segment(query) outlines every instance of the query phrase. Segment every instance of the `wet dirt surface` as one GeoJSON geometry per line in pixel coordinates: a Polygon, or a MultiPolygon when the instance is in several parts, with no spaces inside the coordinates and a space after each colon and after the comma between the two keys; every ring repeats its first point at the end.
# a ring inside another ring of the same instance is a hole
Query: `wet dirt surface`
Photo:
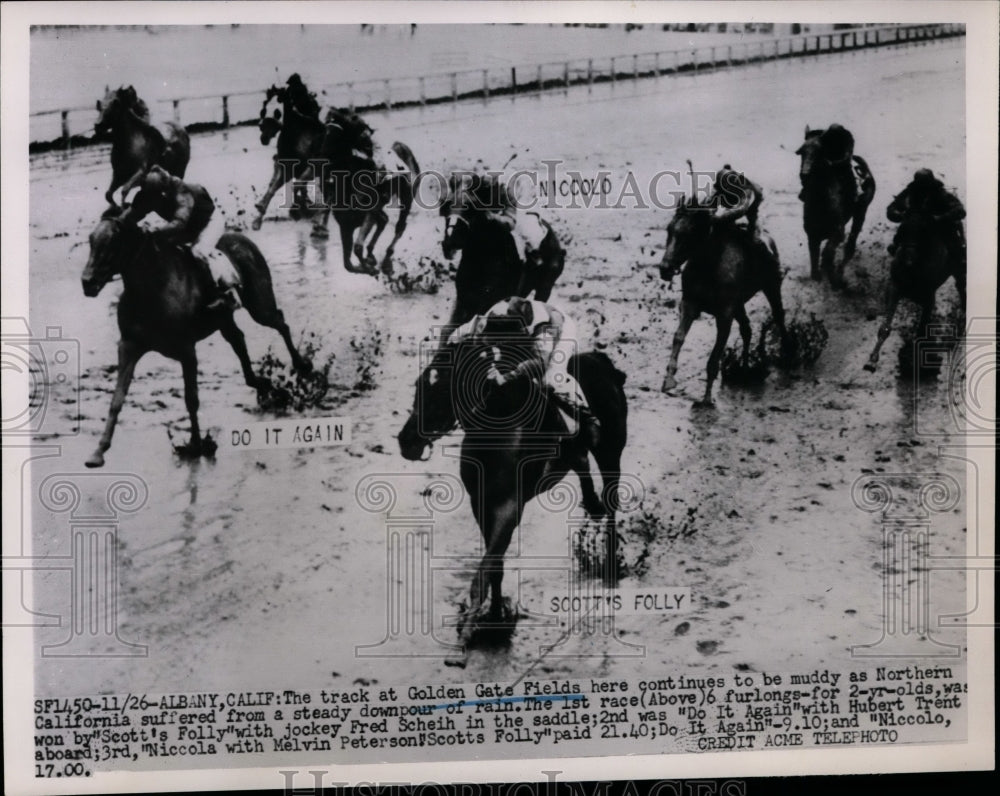
{"type": "MultiPolygon", "coordinates": [[[[433,294],[394,292],[373,277],[345,273],[336,240],[317,242],[275,202],[260,232],[249,233],[269,262],[277,295],[297,341],[310,334],[320,362],[330,364],[330,392],[302,415],[351,417],[354,439],[347,447],[241,452],[222,445],[214,460],[182,461],[170,450],[188,431],[179,364],[152,354],[141,361],[103,473],[136,473],[149,487],[145,508],[120,522],[120,638],[149,646],[146,659],[38,660],[36,693],[176,692],[287,687],[346,687],[361,680],[371,683],[510,682],[529,670],[539,677],[638,676],[671,672],[794,671],[851,666],[850,647],[881,637],[883,548],[880,518],[854,506],[851,484],[864,473],[947,473],[964,482],[962,462],[937,455],[938,444],[955,444],[944,378],[916,386],[896,373],[899,334],[892,334],[876,374],[862,371],[877,331],[891,235],[884,208],[918,166],[930,166],[964,197],[963,44],[959,42],[869,52],[491,102],[403,112],[371,121],[410,144],[425,170],[502,163],[516,151],[519,169],[557,158],[586,175],[607,169],[616,195],[632,172],[643,187],[658,170],[715,169],[728,161],[765,187],[761,222],[774,237],[786,270],[783,298],[790,317],[823,319],[830,341],[814,366],[776,372],[755,389],[717,386],[715,409],[692,408],[703,390],[705,362],[715,335],[712,319],[697,320],[682,352],[675,395],[659,393],[678,313],[679,279],[671,290],[656,274],[670,210],[555,209],[545,213],[569,243],[567,267],[552,296],[627,375],[630,432],[622,466],[644,484],[643,504],[621,520],[627,560],[642,563],[622,587],[690,586],[694,606],[683,615],[621,616],[614,635],[569,632],[550,620],[524,619],[505,650],[473,651],[465,671],[444,666],[444,648],[419,634],[401,639],[394,658],[359,658],[354,646],[376,644],[384,637],[387,593],[385,515],[360,507],[354,488],[365,475],[386,474],[398,491],[395,513],[413,511],[435,474],[455,478],[458,463],[441,452],[458,434],[440,442],[429,462],[405,462],[394,439],[410,409],[421,341],[447,317],[454,291],[449,283],[433,294]],[[843,295],[809,279],[795,156],[804,125],[820,126],[837,120],[850,127],[879,184],[843,295]]],[[[32,159],[30,194],[30,322],[33,329],[55,326],[80,343],[80,420],[70,386],[53,385],[43,443],[62,445],[62,456],[34,464],[35,483],[53,472],[80,472],[103,426],[114,382],[116,282],[94,299],[83,298],[79,279],[110,171],[105,148],[32,159]]],[[[188,179],[208,186],[230,222],[245,223],[270,174],[271,158],[251,128],[193,138],[188,179]]],[[[564,586],[568,573],[518,567],[517,557],[567,557],[567,514],[531,504],[510,550],[505,587],[524,611],[541,614],[544,594],[564,586]]],[[[199,345],[202,426],[222,440],[236,424],[265,420],[229,346],[218,335],[199,345]]],[[[477,554],[480,539],[466,501],[434,519],[434,561],[477,554]]],[[[440,257],[440,222],[433,210],[417,210],[396,253],[397,268],[440,257]]],[[[437,638],[454,641],[454,629],[441,626],[467,594],[469,574],[443,565],[433,573],[431,614],[437,638]]],[[[936,555],[961,554],[965,547],[965,511],[963,506],[933,519],[930,547],[936,555]]],[[[66,520],[35,506],[34,555],[67,554],[66,520]]],[[[964,577],[947,571],[934,576],[935,611],[964,610],[964,577]]],[[[236,313],[256,364],[269,351],[287,361],[279,337],[236,313]]],[[[60,612],[69,576],[49,573],[36,579],[35,609],[60,612]]],[[[769,313],[760,295],[747,305],[756,336],[769,313]]],[[[947,316],[958,299],[950,281],[939,293],[939,313],[947,316]]],[[[56,643],[66,630],[39,630],[40,643],[56,643]]],[[[935,638],[963,645],[962,632],[944,629],[935,638]]],[[[897,330],[915,323],[913,307],[897,315],[897,330]]]]}

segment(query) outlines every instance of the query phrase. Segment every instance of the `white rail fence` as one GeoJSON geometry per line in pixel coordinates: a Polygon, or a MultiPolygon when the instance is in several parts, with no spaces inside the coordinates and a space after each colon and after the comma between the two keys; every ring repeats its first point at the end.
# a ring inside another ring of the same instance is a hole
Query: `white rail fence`
{"type": "MultiPolygon", "coordinates": [[[[577,59],[520,66],[485,68],[409,77],[342,82],[323,87],[325,104],[363,111],[382,110],[476,99],[486,101],[496,97],[690,72],[700,72],[769,61],[911,43],[923,43],[939,39],[965,35],[965,25],[955,23],[867,27],[652,52],[577,59]]],[[[172,119],[194,132],[257,123],[264,96],[264,88],[257,91],[181,98],[150,103],[153,119],[172,119]]],[[[31,151],[66,148],[91,144],[96,112],[92,106],[42,111],[30,113],[31,151]]]]}

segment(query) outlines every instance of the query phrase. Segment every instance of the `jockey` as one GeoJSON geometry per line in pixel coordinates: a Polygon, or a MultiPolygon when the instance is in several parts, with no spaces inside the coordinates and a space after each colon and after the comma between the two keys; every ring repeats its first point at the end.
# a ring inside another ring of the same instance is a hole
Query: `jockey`
{"type": "Polygon", "coordinates": [[[324,121],[327,130],[323,150],[329,156],[333,155],[333,149],[337,137],[343,137],[350,142],[353,154],[358,157],[373,160],[376,169],[383,177],[392,173],[409,171],[409,167],[396,153],[393,149],[376,147],[372,137],[374,131],[361,116],[356,113],[335,108],[329,108],[326,113],[324,121]]]}
{"type": "MultiPolygon", "coordinates": [[[[215,205],[207,191],[200,185],[186,183],[157,166],[153,166],[140,183],[140,190],[129,207],[120,217],[121,221],[136,223],[150,213],[156,213],[168,223],[151,231],[153,239],[161,239],[178,246],[191,248],[194,254],[207,264],[223,295],[209,304],[212,309],[223,307],[234,310],[241,306],[234,290],[241,285],[239,277],[228,258],[214,248],[206,254],[194,251],[194,246],[212,221],[215,205]]],[[[213,224],[216,241],[224,230],[213,224]]]]}
{"type": "Polygon", "coordinates": [[[735,222],[742,217],[746,217],[748,230],[755,241],[759,239],[757,225],[757,219],[760,205],[763,200],[763,189],[740,172],[736,172],[729,164],[725,164],[717,174],[709,204],[715,207],[715,217],[716,221],[735,222]]]}
{"type": "Polygon", "coordinates": [[[473,209],[483,210],[488,219],[499,222],[509,230],[513,238],[520,258],[530,267],[540,267],[542,263],[542,256],[539,249],[548,231],[537,213],[529,212],[518,215],[517,206],[506,186],[496,172],[488,172],[480,159],[471,175],[463,174],[459,190],[465,196],[471,197],[473,209]]]}
{"type": "MultiPolygon", "coordinates": [[[[962,220],[965,218],[966,212],[962,202],[952,193],[946,189],[941,181],[936,178],[931,170],[922,168],[916,171],[912,180],[901,193],[894,198],[887,209],[887,217],[894,223],[902,222],[907,215],[913,212],[923,212],[929,214],[932,222],[938,224],[945,237],[945,244],[952,259],[956,262],[964,263],[966,259],[966,244],[962,220]]],[[[897,246],[895,239],[888,249],[890,254],[894,254],[897,246]]]]}
{"type": "Polygon", "coordinates": [[[518,297],[512,297],[496,304],[483,315],[478,315],[453,331],[447,341],[449,345],[468,339],[482,338],[490,318],[514,319],[533,342],[538,359],[521,363],[510,374],[504,375],[492,366],[488,379],[499,386],[509,380],[531,372],[533,368],[544,367],[543,383],[551,389],[558,406],[580,422],[581,435],[591,449],[597,445],[600,431],[600,422],[593,414],[578,383],[567,371],[569,358],[575,354],[578,340],[576,326],[572,319],[550,304],[518,297]]]}
{"type": "MultiPolygon", "coordinates": [[[[829,164],[834,167],[843,166],[849,167],[854,178],[856,191],[859,196],[864,192],[864,181],[867,175],[861,166],[854,159],[855,138],[849,130],[838,123],[833,123],[819,135],[822,155],[829,164]]],[[[805,201],[805,188],[803,188],[798,197],[801,201],[805,201]]]]}
{"type": "Polygon", "coordinates": [[[298,73],[293,73],[286,82],[285,95],[288,101],[289,108],[301,116],[313,120],[318,120],[320,113],[320,107],[315,95],[306,87],[298,73]]]}

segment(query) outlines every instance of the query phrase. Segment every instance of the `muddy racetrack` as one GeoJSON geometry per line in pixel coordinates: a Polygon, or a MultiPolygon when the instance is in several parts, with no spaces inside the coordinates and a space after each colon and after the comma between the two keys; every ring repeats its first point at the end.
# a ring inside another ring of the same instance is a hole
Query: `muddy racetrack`
{"type": "MultiPolygon", "coordinates": [[[[418,506],[432,474],[458,474],[440,442],[430,462],[405,462],[394,441],[410,407],[421,341],[447,317],[454,286],[446,283],[436,294],[395,292],[373,278],[345,273],[336,239],[316,243],[275,204],[259,233],[250,233],[270,262],[278,298],[296,338],[310,341],[319,363],[330,363],[331,388],[323,403],[301,414],[352,418],[354,442],[343,448],[242,452],[222,447],[214,461],[183,462],[172,454],[168,431],[180,442],[187,429],[179,364],[151,354],[141,361],[105,470],[139,475],[149,486],[148,505],[120,527],[120,635],[149,647],[149,658],[96,660],[83,667],[43,658],[37,664],[37,693],[54,695],[290,687],[347,687],[359,679],[386,684],[514,680],[530,668],[539,677],[632,676],[665,672],[798,671],[850,665],[849,647],[881,637],[882,541],[879,519],[855,508],[851,484],[865,472],[946,472],[963,479],[960,464],[935,452],[951,422],[944,379],[916,386],[896,374],[897,333],[886,346],[877,374],[861,370],[877,331],[891,233],[884,208],[918,166],[930,166],[964,197],[964,41],[873,51],[505,100],[372,116],[380,138],[406,140],[426,170],[503,163],[515,151],[521,169],[555,158],[586,175],[608,170],[616,194],[631,171],[643,187],[661,169],[714,169],[728,161],[764,186],[761,221],[775,239],[787,272],[782,295],[790,318],[822,318],[830,340],[815,366],[772,376],[756,389],[717,388],[715,410],[694,410],[715,328],[712,319],[696,321],[682,353],[675,396],[659,393],[680,298],[656,274],[670,212],[662,209],[559,209],[546,214],[570,243],[567,268],[553,296],[627,375],[631,435],[622,466],[644,484],[643,503],[621,521],[627,556],[634,568],[624,587],[690,586],[694,605],[684,615],[619,616],[615,635],[572,633],[554,653],[539,655],[565,633],[558,623],[524,620],[506,650],[474,653],[465,672],[444,667],[444,649],[418,635],[402,643],[403,658],[358,659],[355,645],[376,643],[385,635],[386,535],[383,517],[359,507],[354,487],[366,474],[385,473],[398,486],[398,510],[418,506]],[[843,295],[809,279],[794,154],[804,128],[837,121],[850,127],[879,184],[843,295]]],[[[35,482],[54,471],[80,471],[103,426],[114,381],[116,283],[95,299],[83,298],[79,279],[110,171],[105,148],[36,158],[31,169],[30,320],[33,330],[55,325],[81,343],[80,427],[72,394],[55,385],[45,441],[62,445],[62,457],[35,463],[35,482]]],[[[231,223],[245,223],[269,176],[271,152],[260,145],[254,128],[194,137],[188,178],[208,187],[231,223]]],[[[505,585],[526,612],[542,614],[544,595],[565,587],[567,572],[519,569],[516,558],[567,555],[567,514],[532,505],[511,548],[505,585]]],[[[217,335],[199,346],[202,426],[219,436],[241,423],[264,420],[228,346],[217,335]]],[[[480,539],[466,502],[434,521],[434,557],[475,555],[480,539]]],[[[398,269],[440,256],[440,221],[432,211],[417,210],[397,251],[398,269]]],[[[467,593],[468,572],[434,571],[430,612],[438,637],[452,642],[455,630],[440,626],[467,593]]],[[[964,551],[965,512],[935,518],[930,546],[940,556],[964,551]]],[[[35,554],[66,554],[65,522],[35,507],[35,554]]],[[[934,578],[935,608],[963,611],[964,579],[954,572],[934,578]]],[[[286,360],[279,338],[238,312],[255,363],[269,350],[286,360]]],[[[35,607],[57,611],[67,587],[61,574],[37,578],[35,607]]],[[[760,295],[748,304],[756,336],[769,312],[760,295]]],[[[957,298],[950,281],[939,293],[939,313],[948,317],[957,298]]],[[[896,328],[914,323],[914,309],[903,307],[896,328]]],[[[964,643],[960,631],[941,630],[941,641],[964,643]]],[[[65,631],[40,631],[41,642],[56,642],[65,631]]]]}

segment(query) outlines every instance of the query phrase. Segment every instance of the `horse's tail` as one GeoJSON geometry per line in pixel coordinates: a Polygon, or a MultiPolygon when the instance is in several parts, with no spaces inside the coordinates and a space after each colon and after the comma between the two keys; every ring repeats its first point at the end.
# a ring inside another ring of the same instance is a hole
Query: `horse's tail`
{"type": "Polygon", "coordinates": [[[411,149],[405,144],[396,140],[392,145],[391,149],[402,162],[406,165],[412,176],[412,186],[415,193],[418,182],[422,176],[419,165],[411,149]]]}
{"type": "Polygon", "coordinates": [[[220,237],[215,248],[224,253],[233,265],[239,275],[240,283],[237,289],[244,305],[253,319],[268,326],[263,319],[273,317],[278,311],[269,268],[263,255],[257,246],[245,235],[235,232],[227,232],[220,237]]]}

